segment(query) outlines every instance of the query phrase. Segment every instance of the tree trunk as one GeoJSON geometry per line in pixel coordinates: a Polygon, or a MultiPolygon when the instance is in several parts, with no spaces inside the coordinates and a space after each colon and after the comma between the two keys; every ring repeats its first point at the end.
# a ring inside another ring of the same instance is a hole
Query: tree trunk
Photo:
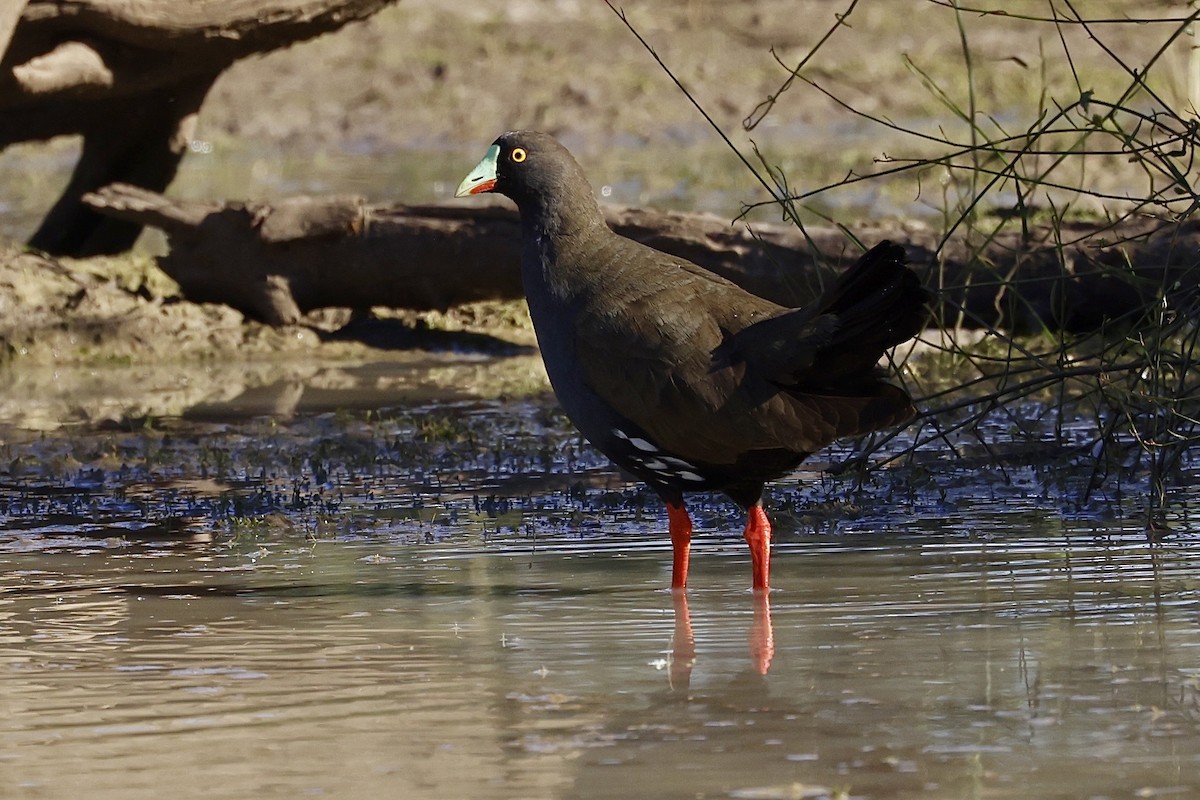
{"type": "MultiPolygon", "coordinates": [[[[292,324],[307,311],[323,307],[443,309],[463,302],[520,297],[518,216],[503,199],[488,205],[482,199],[437,206],[369,206],[357,198],[294,198],[273,204],[218,204],[176,201],[133,187],[116,185],[85,198],[101,213],[165,230],[172,249],[159,263],[193,301],[226,303],[273,325],[292,324]]],[[[1143,310],[1169,287],[1172,299],[1191,313],[1200,243],[1200,223],[1177,224],[1144,217],[1117,225],[1080,223],[1034,228],[1025,240],[1013,234],[998,235],[981,251],[960,238],[941,244],[934,233],[922,227],[897,225],[858,231],[867,246],[887,237],[905,245],[913,264],[938,294],[937,319],[946,325],[1006,328],[1020,333],[1044,329],[1091,330],[1110,320],[1143,310]]],[[[733,226],[716,216],[608,207],[609,224],[619,233],[704,266],[755,293],[788,306],[804,305],[819,293],[820,286],[862,254],[838,228],[809,228],[805,233],[780,225],[733,226]]]]}
{"type": "Polygon", "coordinates": [[[4,53],[8,48],[13,33],[24,9],[27,0],[8,0],[0,7],[0,54],[4,53]]]}
{"type": "Polygon", "coordinates": [[[84,255],[121,252],[131,246],[142,228],[136,223],[98,216],[79,201],[82,194],[120,180],[158,191],[167,188],[190,141],[196,113],[217,76],[239,58],[300,42],[377,12],[394,0],[5,0],[0,7],[0,146],[76,133],[85,137],[82,155],[71,181],[29,243],[55,254],[84,255]]]}

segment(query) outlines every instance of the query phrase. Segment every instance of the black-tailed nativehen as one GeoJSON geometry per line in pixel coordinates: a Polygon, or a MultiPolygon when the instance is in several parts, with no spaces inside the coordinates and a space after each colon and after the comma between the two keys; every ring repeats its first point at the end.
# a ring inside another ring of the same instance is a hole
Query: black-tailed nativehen
{"type": "Polygon", "coordinates": [[[520,213],[522,279],[535,332],[551,384],[565,412],[585,437],[617,465],[650,486],[666,502],[673,553],[672,588],[686,587],[692,523],[684,503],[685,492],[722,491],[748,514],[744,535],[751,551],[753,588],[764,590],[769,586],[770,523],[762,507],[764,484],[787,474],[809,455],[836,440],[901,423],[916,413],[908,394],[882,377],[876,365],[887,350],[915,336],[927,322],[929,295],[907,265],[903,248],[886,240],[869,251],[812,304],[795,310],[768,301],[699,266],[620,236],[609,228],[580,166],[563,146],[545,132],[517,131],[500,135],[457,190],[457,197],[495,191],[515,201],[520,213]]]}

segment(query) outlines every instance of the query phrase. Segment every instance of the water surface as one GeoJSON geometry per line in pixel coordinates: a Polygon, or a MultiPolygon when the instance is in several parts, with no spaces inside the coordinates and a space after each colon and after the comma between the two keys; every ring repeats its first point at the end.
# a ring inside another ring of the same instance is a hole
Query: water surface
{"type": "Polygon", "coordinates": [[[773,493],[778,537],[769,603],[747,591],[750,569],[736,513],[718,499],[697,499],[692,587],[685,600],[670,595],[666,520],[652,497],[624,483],[576,439],[550,402],[484,401],[351,413],[303,411],[287,419],[214,413],[137,428],[67,428],[52,435],[7,433],[0,478],[0,797],[394,797],[1071,798],[1193,796],[1200,791],[1200,564],[1186,532],[1154,542],[1120,503],[1067,508],[1062,497],[1030,491],[1019,468],[1002,484],[985,470],[972,479],[932,454],[921,468],[927,488],[912,491],[915,473],[889,469],[862,488],[805,471],[773,493]]]}

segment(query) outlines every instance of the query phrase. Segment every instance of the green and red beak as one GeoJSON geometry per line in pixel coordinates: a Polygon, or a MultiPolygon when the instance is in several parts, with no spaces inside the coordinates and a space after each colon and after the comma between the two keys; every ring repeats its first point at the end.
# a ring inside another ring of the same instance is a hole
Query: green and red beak
{"type": "Polygon", "coordinates": [[[454,196],[461,197],[493,191],[496,185],[497,177],[497,166],[500,150],[499,145],[493,144],[479,163],[458,186],[454,196]]]}

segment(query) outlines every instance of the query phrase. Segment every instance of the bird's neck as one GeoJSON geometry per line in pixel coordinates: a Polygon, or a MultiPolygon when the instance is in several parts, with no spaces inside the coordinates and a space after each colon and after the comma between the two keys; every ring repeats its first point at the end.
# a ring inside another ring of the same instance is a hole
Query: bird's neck
{"type": "Polygon", "coordinates": [[[523,229],[523,233],[559,239],[585,236],[595,229],[606,227],[604,215],[593,195],[590,191],[582,193],[545,193],[532,197],[518,199],[523,229]]]}
{"type": "Polygon", "coordinates": [[[522,235],[522,270],[527,290],[539,283],[563,300],[588,283],[587,275],[576,275],[572,271],[586,266],[587,259],[576,255],[588,252],[598,239],[611,234],[600,207],[589,193],[570,198],[547,198],[547,202],[520,204],[522,235]]]}

